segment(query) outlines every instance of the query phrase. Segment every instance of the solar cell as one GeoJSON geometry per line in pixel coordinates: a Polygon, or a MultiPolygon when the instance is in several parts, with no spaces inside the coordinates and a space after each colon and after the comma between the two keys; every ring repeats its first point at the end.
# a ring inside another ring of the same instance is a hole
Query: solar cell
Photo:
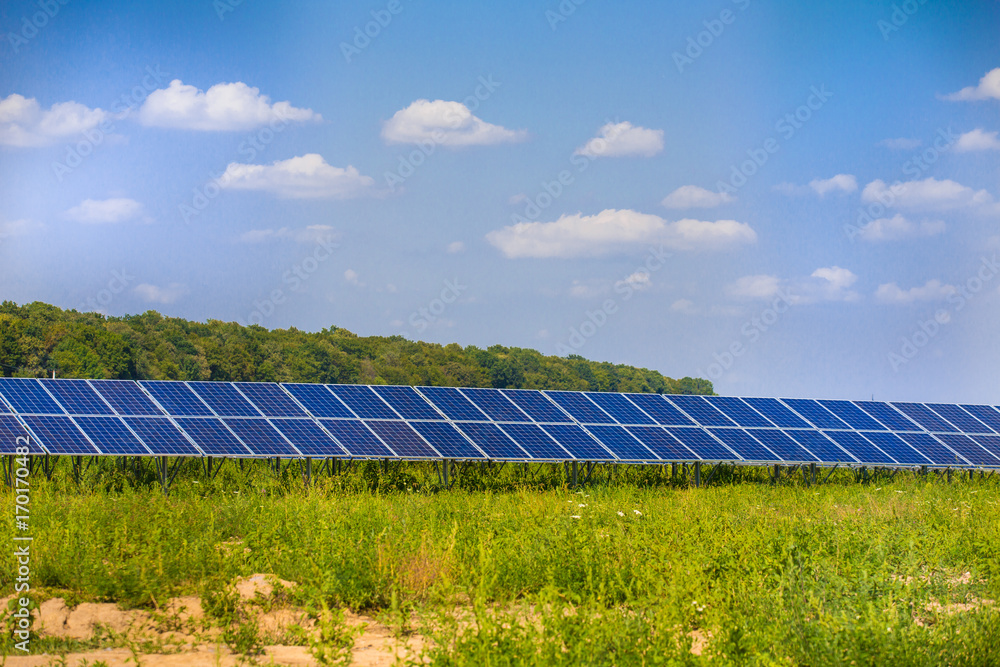
{"type": "Polygon", "coordinates": [[[44,385],[70,415],[114,415],[113,411],[90,386],[86,380],[57,379],[55,380],[42,380],[44,385]]]}
{"type": "Polygon", "coordinates": [[[212,412],[185,383],[170,381],[140,381],[139,384],[146,389],[161,406],[172,416],[212,416],[212,412]]]}
{"type": "Polygon", "coordinates": [[[22,418],[42,446],[52,454],[79,455],[96,455],[101,453],[77,427],[68,416],[49,416],[23,415],[22,418]]]}
{"type": "Polygon", "coordinates": [[[572,421],[563,411],[539,391],[515,389],[502,389],[501,392],[536,422],[549,423],[571,423],[572,421]]]}
{"type": "Polygon", "coordinates": [[[388,403],[402,418],[410,420],[420,420],[424,419],[439,420],[443,417],[439,412],[411,387],[405,386],[376,386],[371,388],[388,403]]]}
{"type": "Polygon", "coordinates": [[[981,446],[989,452],[996,458],[1000,459],[1000,437],[993,435],[973,435],[972,438],[981,446]]]}
{"type": "Polygon", "coordinates": [[[445,458],[462,459],[485,459],[484,455],[451,424],[443,421],[414,421],[409,424],[445,458]]]}
{"type": "Polygon", "coordinates": [[[283,418],[276,418],[271,420],[271,424],[283,435],[306,457],[324,458],[329,457],[342,457],[347,455],[346,451],[312,419],[283,418]]]}
{"type": "Polygon", "coordinates": [[[579,426],[566,424],[543,425],[543,429],[576,458],[583,460],[614,460],[614,455],[579,426]]]}
{"type": "Polygon", "coordinates": [[[994,456],[968,436],[960,434],[935,434],[935,437],[943,442],[954,451],[958,453],[973,465],[994,467],[1000,464],[1000,459],[994,456]]]}
{"type": "Polygon", "coordinates": [[[957,405],[933,404],[924,404],[929,408],[963,432],[966,433],[989,434],[993,432],[990,428],[957,405]]]}
{"type": "Polygon", "coordinates": [[[880,423],[849,401],[841,400],[820,400],[819,403],[851,427],[858,430],[881,431],[888,430],[880,423]]]}
{"type": "Polygon", "coordinates": [[[891,404],[905,414],[912,420],[927,430],[934,432],[957,432],[957,429],[924,405],[916,403],[896,402],[891,404]]]}
{"type": "MultiPolygon", "coordinates": [[[[926,465],[932,461],[922,455],[905,441],[895,434],[884,431],[864,432],[862,435],[899,463],[905,465],[926,465]]],[[[914,432],[909,435],[919,435],[914,432]]]]}
{"type": "Polygon", "coordinates": [[[316,418],[346,418],[353,419],[357,417],[324,385],[313,384],[285,383],[280,385],[286,390],[316,418]]]}
{"type": "Polygon", "coordinates": [[[739,460],[739,456],[717,441],[706,430],[699,428],[675,427],[665,427],[668,432],[679,440],[703,460],[713,460],[726,461],[739,460]]]}
{"type": "Polygon", "coordinates": [[[898,463],[882,451],[859,433],[852,431],[824,431],[823,433],[853,455],[860,463],[892,465],[898,463]]]}
{"type": "Polygon", "coordinates": [[[989,406],[983,405],[962,405],[961,407],[967,412],[971,414],[983,423],[990,427],[992,431],[1000,433],[1000,412],[989,406]]]}
{"type": "Polygon", "coordinates": [[[534,459],[553,460],[564,460],[573,458],[572,456],[536,424],[509,423],[511,424],[503,424],[502,429],[505,433],[534,459]]]}
{"type": "Polygon", "coordinates": [[[947,447],[933,436],[924,432],[901,432],[897,435],[926,458],[936,465],[963,466],[969,464],[962,457],[947,447]]]}
{"type": "Polygon", "coordinates": [[[813,454],[821,461],[828,463],[855,463],[856,459],[820,432],[815,430],[788,429],[783,432],[813,454]]]}
{"type": "Polygon", "coordinates": [[[170,420],[164,417],[123,417],[123,421],[131,428],[146,445],[152,454],[162,456],[198,456],[203,455],[183,434],[170,420]]]}
{"type": "Polygon", "coordinates": [[[462,421],[488,421],[489,417],[480,410],[465,396],[454,387],[419,387],[418,391],[429,400],[450,419],[462,421]]]}
{"type": "Polygon", "coordinates": [[[566,391],[547,391],[542,392],[579,422],[591,424],[615,424],[615,420],[597,406],[582,393],[566,391]]]}
{"type": "Polygon", "coordinates": [[[260,413],[231,383],[221,382],[193,381],[186,384],[208,405],[215,414],[221,417],[261,417],[260,413]]]}
{"type": "Polygon", "coordinates": [[[779,461],[783,458],[765,447],[745,430],[733,428],[713,428],[709,431],[746,461],[779,461]]]}
{"type": "Polygon", "coordinates": [[[361,458],[386,458],[398,456],[370,430],[362,422],[354,420],[342,420],[324,419],[319,422],[334,436],[341,445],[351,456],[361,458]]]}
{"type": "Polygon", "coordinates": [[[762,416],[758,412],[738,398],[734,397],[727,397],[716,396],[712,397],[706,397],[706,400],[717,409],[734,421],[740,426],[747,427],[771,427],[774,425],[762,416]]]}
{"type": "Polygon", "coordinates": [[[781,399],[785,404],[816,427],[824,429],[848,429],[851,427],[841,420],[815,401],[810,399],[781,399]]]}
{"type": "Polygon", "coordinates": [[[785,461],[802,462],[815,462],[823,460],[802,446],[783,432],[773,429],[756,429],[752,431],[752,435],[785,461]]]}
{"type": "Polygon", "coordinates": [[[149,416],[160,416],[164,414],[141,388],[136,382],[125,380],[89,380],[91,385],[112,407],[120,415],[149,416]]]}
{"type": "Polygon", "coordinates": [[[5,399],[3,397],[0,393],[0,415],[12,414],[11,410],[7,404],[5,399]]]}
{"type": "Polygon", "coordinates": [[[207,456],[224,457],[228,456],[239,457],[246,457],[254,455],[218,418],[177,418],[176,422],[207,456]]]}
{"type": "Polygon", "coordinates": [[[152,454],[139,439],[116,417],[99,416],[101,417],[79,416],[74,419],[78,427],[84,432],[103,454],[125,456],[147,456],[152,454]]]}
{"type": "Polygon", "coordinates": [[[456,424],[459,429],[474,442],[490,459],[525,460],[531,458],[529,454],[518,446],[513,440],[497,426],[491,423],[471,422],[456,424]]]}
{"type": "Polygon", "coordinates": [[[666,460],[678,460],[682,461],[698,459],[699,457],[664,429],[657,427],[631,426],[626,429],[643,443],[661,459],[666,460]]]}
{"type": "Polygon", "coordinates": [[[888,403],[872,401],[855,401],[854,403],[868,414],[893,431],[922,431],[920,427],[889,404],[888,403]]]}
{"type": "Polygon", "coordinates": [[[660,394],[638,393],[625,394],[626,398],[653,418],[658,424],[673,426],[696,426],[695,422],[691,420],[660,394]]]}
{"type": "Polygon", "coordinates": [[[369,386],[360,385],[334,384],[326,386],[336,395],[355,413],[363,419],[391,419],[398,420],[399,416],[383,401],[379,397],[369,386]]]}
{"type": "Polygon", "coordinates": [[[35,438],[29,436],[29,434],[13,415],[0,415],[0,454],[9,455],[17,454],[17,449],[27,447],[30,454],[45,454],[44,450],[40,447],[35,438]]]}
{"type": "Polygon", "coordinates": [[[25,414],[38,414],[61,415],[65,413],[36,379],[16,378],[0,378],[0,392],[12,407],[16,413],[25,414]]]}
{"type": "Polygon", "coordinates": [[[630,401],[622,394],[603,392],[587,392],[586,396],[621,424],[638,425],[655,425],[657,422],[630,401]]]}
{"type": "Polygon", "coordinates": [[[405,458],[441,458],[440,454],[429,445],[406,423],[402,421],[365,421],[364,423],[395,451],[398,456],[405,458]]]}
{"type": "Polygon", "coordinates": [[[258,383],[250,382],[232,383],[265,417],[281,417],[300,418],[308,415],[281,386],[275,383],[265,382],[258,383]]]}
{"type": "Polygon", "coordinates": [[[774,424],[782,428],[810,428],[810,425],[779,401],[774,398],[760,398],[746,397],[741,399],[763,415],[774,424]]]}
{"type": "Polygon", "coordinates": [[[621,460],[632,461],[654,461],[659,459],[656,455],[628,432],[624,427],[605,425],[588,426],[588,431],[616,456],[621,460]]]}
{"type": "Polygon", "coordinates": [[[508,399],[497,389],[471,388],[463,388],[459,391],[470,400],[491,419],[495,421],[530,422],[532,418],[528,416],[508,399]]]}
{"type": "Polygon", "coordinates": [[[299,457],[300,453],[266,420],[261,418],[226,418],[224,422],[255,455],[265,457],[299,457]]]}
{"type": "Polygon", "coordinates": [[[734,427],[738,425],[706,401],[704,397],[695,395],[664,395],[665,398],[673,403],[694,420],[704,426],[729,426],[734,427]]]}

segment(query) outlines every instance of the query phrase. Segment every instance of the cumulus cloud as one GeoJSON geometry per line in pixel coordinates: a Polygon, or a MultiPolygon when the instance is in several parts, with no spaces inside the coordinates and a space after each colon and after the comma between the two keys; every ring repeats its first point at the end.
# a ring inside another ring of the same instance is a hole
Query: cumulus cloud
{"type": "Polygon", "coordinates": [[[337,237],[332,226],[326,225],[311,225],[301,229],[292,229],[287,227],[250,230],[240,235],[240,241],[247,243],[262,243],[277,240],[290,240],[301,243],[327,241],[337,237]]]}
{"type": "Polygon", "coordinates": [[[165,287],[161,287],[146,283],[135,286],[133,292],[146,303],[171,304],[175,302],[180,298],[188,293],[188,289],[182,283],[171,283],[165,287]]]}
{"type": "Polygon", "coordinates": [[[598,135],[576,150],[574,154],[592,157],[617,157],[632,156],[651,157],[663,150],[663,130],[655,130],[632,125],[628,120],[620,123],[609,123],[599,128],[598,135]]]}
{"type": "Polygon", "coordinates": [[[330,166],[319,154],[312,153],[265,165],[230,163],[219,181],[221,188],[248,190],[261,190],[271,192],[283,198],[325,198],[344,199],[374,194],[374,178],[360,174],[356,168],[350,165],[344,168],[330,166]]]}
{"type": "Polygon", "coordinates": [[[66,211],[65,215],[70,219],[87,224],[112,224],[131,220],[140,219],[145,222],[149,222],[149,218],[143,215],[143,205],[133,199],[125,198],[110,198],[105,200],[99,200],[87,199],[66,211]]]}
{"type": "Polygon", "coordinates": [[[697,208],[710,208],[733,201],[735,198],[724,192],[715,192],[693,185],[687,185],[677,188],[661,201],[662,205],[668,208],[674,209],[697,208]]]}
{"type": "Polygon", "coordinates": [[[940,180],[930,177],[919,181],[898,182],[890,186],[880,179],[870,182],[863,190],[862,199],[867,202],[880,202],[885,205],[917,210],[933,210],[938,211],[962,209],[977,209],[993,204],[993,197],[984,190],[975,190],[951,180],[940,180]]]}
{"type": "Polygon", "coordinates": [[[696,311],[694,303],[687,299],[682,298],[675,301],[671,304],[670,309],[673,311],[686,314],[690,314],[696,311]]]}
{"type": "Polygon", "coordinates": [[[592,257],[624,252],[652,244],[675,250],[700,250],[718,249],[756,242],[756,233],[749,225],[732,220],[722,220],[711,222],[688,219],[669,222],[655,215],[641,213],[627,209],[619,210],[609,209],[590,216],[579,214],[562,216],[554,222],[523,222],[492,231],[486,235],[487,240],[509,258],[592,257]]]}
{"type": "Polygon", "coordinates": [[[465,244],[461,241],[454,241],[456,242],[449,243],[445,250],[450,254],[455,254],[463,252],[465,249],[465,244]]]}
{"type": "Polygon", "coordinates": [[[615,287],[629,287],[634,291],[642,291],[652,286],[651,276],[649,272],[644,270],[639,270],[631,274],[622,280],[616,282],[615,287]]]}
{"type": "Polygon", "coordinates": [[[82,104],[72,101],[53,104],[48,110],[43,110],[35,98],[26,98],[18,94],[12,94],[0,101],[0,145],[23,147],[32,147],[48,145],[67,138],[77,136],[83,132],[92,129],[109,117],[108,113],[98,108],[91,109],[82,104]]]}
{"type": "Polygon", "coordinates": [[[776,294],[781,287],[781,282],[777,276],[762,274],[742,276],[726,288],[727,294],[733,298],[746,299],[756,299],[767,298],[776,294]]]}
{"type": "Polygon", "coordinates": [[[944,284],[939,280],[933,279],[927,281],[923,286],[911,288],[907,290],[902,289],[894,282],[879,285],[875,293],[876,300],[882,303],[899,304],[908,304],[918,301],[942,301],[955,292],[955,286],[948,284],[944,284]]]}
{"type": "Polygon", "coordinates": [[[944,100],[955,101],[972,101],[990,99],[1000,99],[1000,66],[986,73],[980,80],[978,86],[970,86],[962,89],[954,93],[944,96],[944,100]]]}
{"type": "Polygon", "coordinates": [[[382,136],[387,143],[415,143],[428,142],[449,147],[484,145],[522,141],[528,137],[525,130],[512,130],[488,123],[475,116],[463,103],[450,101],[419,99],[397,112],[383,125],[382,136]]]}
{"type": "Polygon", "coordinates": [[[922,140],[914,138],[889,138],[881,141],[877,144],[893,150],[910,150],[915,149],[922,145],[922,140]]]}
{"type": "Polygon", "coordinates": [[[827,179],[814,179],[809,183],[809,187],[817,194],[822,197],[831,192],[838,191],[849,193],[858,190],[858,185],[855,176],[846,174],[839,174],[827,179]]]}
{"type": "Polygon", "coordinates": [[[817,268],[810,276],[796,279],[782,279],[776,276],[763,274],[746,276],[740,278],[725,288],[726,293],[732,298],[753,300],[780,297],[795,305],[809,304],[824,301],[856,301],[861,297],[858,293],[850,289],[857,280],[857,276],[849,270],[837,266],[817,268]]]}
{"type": "Polygon", "coordinates": [[[273,121],[291,122],[316,121],[321,120],[321,116],[309,109],[296,108],[286,101],[272,104],[269,97],[261,94],[259,89],[240,82],[216,84],[204,91],[175,79],[165,88],[150,93],[136,115],[141,124],[148,126],[205,131],[243,131],[263,126],[273,121]]]}
{"type": "Polygon", "coordinates": [[[997,131],[987,132],[978,128],[969,132],[961,134],[954,147],[955,152],[967,152],[991,150],[1000,150],[1000,142],[997,131]]]}
{"type": "Polygon", "coordinates": [[[943,233],[946,228],[945,222],[938,220],[926,220],[916,224],[900,214],[896,214],[891,218],[881,218],[874,220],[861,228],[858,235],[864,240],[873,242],[882,241],[892,241],[918,237],[928,237],[943,233]]]}
{"type": "Polygon", "coordinates": [[[348,268],[344,273],[344,278],[348,283],[357,286],[362,287],[365,285],[360,280],[359,274],[352,269],[348,268]]]}

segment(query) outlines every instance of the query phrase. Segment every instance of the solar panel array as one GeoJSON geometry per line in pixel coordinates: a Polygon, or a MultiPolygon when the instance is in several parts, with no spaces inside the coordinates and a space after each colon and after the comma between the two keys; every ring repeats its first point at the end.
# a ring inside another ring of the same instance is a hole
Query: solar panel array
{"type": "Polygon", "coordinates": [[[1000,468],[1000,410],[990,406],[831,400],[755,398],[474,388],[254,383],[0,378],[0,454],[13,454],[26,437],[31,453],[59,455],[168,456],[271,458],[444,459],[518,461],[583,461],[642,463],[709,461],[755,464],[836,464],[854,466],[1000,468]]]}

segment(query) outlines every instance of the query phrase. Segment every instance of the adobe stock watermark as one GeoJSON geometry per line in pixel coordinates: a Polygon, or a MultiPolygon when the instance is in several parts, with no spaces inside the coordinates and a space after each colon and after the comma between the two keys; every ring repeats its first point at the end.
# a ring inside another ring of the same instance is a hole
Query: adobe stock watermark
{"type": "Polygon", "coordinates": [[[403,11],[404,6],[401,0],[390,0],[384,8],[371,11],[372,20],[365,23],[363,29],[360,25],[355,27],[353,33],[353,39],[350,43],[342,41],[339,46],[346,62],[351,63],[353,58],[361,54],[393,21],[393,17],[398,15],[403,11]]]}
{"type": "Polygon", "coordinates": [[[8,40],[16,54],[33,39],[39,34],[60,11],[62,7],[68,4],[70,0],[40,0],[35,4],[41,9],[30,16],[22,16],[20,28],[17,32],[11,32],[7,34],[8,40]]]}
{"type": "Polygon", "coordinates": [[[420,334],[432,324],[439,321],[450,305],[454,304],[465,290],[469,289],[467,285],[462,285],[457,278],[453,280],[445,280],[444,285],[438,297],[431,300],[427,306],[419,308],[410,315],[408,319],[409,324],[420,334]]]}
{"type": "Polygon", "coordinates": [[[932,318],[925,320],[919,320],[916,327],[912,333],[902,338],[898,349],[887,352],[887,361],[894,373],[898,373],[900,368],[912,361],[938,334],[942,328],[951,322],[954,315],[962,311],[975,296],[979,294],[1000,272],[1000,266],[996,252],[990,260],[982,256],[977,272],[963,283],[955,286],[955,291],[946,297],[946,302],[950,305],[951,309],[938,309],[932,318]]]}
{"type": "Polygon", "coordinates": [[[234,12],[237,7],[243,4],[244,0],[213,0],[213,7],[220,21],[224,21],[226,14],[234,12]]]}
{"type": "MultiPolygon", "coordinates": [[[[615,298],[608,298],[603,301],[598,309],[585,311],[583,320],[578,325],[570,327],[568,336],[565,342],[559,341],[555,347],[557,354],[561,356],[576,354],[601,330],[620,309],[619,301],[615,298]]],[[[661,245],[657,248],[649,247],[645,260],[623,279],[615,283],[614,292],[620,295],[622,304],[628,302],[638,290],[637,284],[648,285],[650,276],[661,269],[673,255],[661,245]]]]}
{"type": "Polygon", "coordinates": [[[920,8],[920,6],[926,4],[927,0],[904,0],[901,4],[892,4],[892,11],[889,17],[889,20],[879,19],[876,24],[885,41],[889,40],[892,33],[899,31],[908,21],[920,8]]]}
{"type": "Polygon", "coordinates": [[[583,4],[587,0],[561,0],[555,10],[546,10],[545,15],[546,20],[553,31],[557,29],[558,25],[568,20],[570,16],[574,14],[579,6],[583,4]]]}
{"type": "Polygon", "coordinates": [[[116,296],[126,290],[131,283],[135,280],[135,276],[128,274],[125,269],[111,271],[112,278],[107,282],[106,287],[100,290],[94,295],[88,297],[76,308],[80,312],[95,312],[107,314],[107,308],[114,300],[116,296]]]}
{"type": "Polygon", "coordinates": [[[11,613],[14,638],[20,640],[14,644],[16,649],[27,654],[30,650],[31,629],[32,623],[31,610],[32,602],[28,594],[31,588],[31,545],[33,538],[30,534],[30,487],[29,442],[26,437],[20,436],[15,439],[15,458],[16,468],[13,468],[11,481],[15,488],[14,525],[18,533],[13,538],[13,559],[16,565],[14,591],[16,596],[11,602],[14,609],[11,613]]]}
{"type": "MultiPolygon", "coordinates": [[[[715,381],[721,378],[734,367],[736,361],[748,351],[752,345],[761,339],[762,335],[772,328],[794,303],[790,295],[785,290],[778,290],[775,297],[769,306],[743,324],[740,329],[741,338],[735,340],[721,352],[713,353],[713,362],[708,366],[707,376],[710,380],[715,381]]],[[[697,377],[707,377],[700,367],[697,371],[697,377]]]]}
{"type": "MultiPolygon", "coordinates": [[[[317,239],[313,251],[281,275],[281,283],[293,291],[298,289],[313,276],[322,264],[327,261],[340,246],[335,241],[335,235],[326,235],[317,239]]],[[[279,306],[287,302],[286,290],[279,287],[270,291],[266,297],[253,301],[253,310],[248,314],[246,321],[248,325],[262,325],[266,319],[275,313],[279,306]]]]}
{"type": "MultiPolygon", "coordinates": [[[[717,18],[702,21],[705,29],[693,36],[689,36],[686,41],[687,45],[683,53],[674,50],[672,57],[679,73],[683,73],[685,67],[692,65],[723,33],[728,25],[733,25],[738,15],[729,9],[723,9],[717,18]]],[[[732,0],[742,13],[751,5],[751,0],[732,0]]]]}

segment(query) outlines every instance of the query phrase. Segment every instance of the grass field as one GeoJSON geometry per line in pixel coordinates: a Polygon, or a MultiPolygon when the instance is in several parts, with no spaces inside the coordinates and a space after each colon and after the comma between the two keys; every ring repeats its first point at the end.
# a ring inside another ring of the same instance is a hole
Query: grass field
{"type": "MultiPolygon", "coordinates": [[[[296,583],[292,602],[325,622],[318,644],[343,642],[345,631],[324,608],[366,611],[390,620],[402,635],[415,631],[425,638],[423,658],[442,665],[781,664],[804,665],[1000,665],[1000,557],[1000,485],[993,479],[876,477],[865,484],[838,470],[827,483],[808,486],[796,475],[771,485],[764,470],[736,470],[699,489],[674,484],[657,469],[618,469],[613,476],[601,472],[580,490],[567,488],[561,468],[537,469],[532,477],[514,465],[499,471],[467,470],[450,490],[437,489],[431,468],[412,464],[386,471],[373,462],[334,476],[318,475],[307,490],[293,469],[277,476],[263,467],[243,472],[230,464],[214,481],[185,470],[166,498],[149,478],[137,484],[106,460],[86,471],[78,486],[63,467],[50,482],[37,472],[31,479],[32,586],[36,599],[60,595],[70,603],[111,600],[125,607],[155,608],[170,597],[199,594],[207,610],[226,623],[239,623],[223,591],[239,576],[266,572],[296,583]]],[[[16,563],[8,548],[0,574],[3,594],[12,593],[16,563]]],[[[2,527],[4,543],[12,544],[13,526],[9,520],[2,527]]],[[[5,507],[13,509],[13,493],[4,491],[5,507]]],[[[14,653],[9,635],[3,653],[14,653]]]]}

